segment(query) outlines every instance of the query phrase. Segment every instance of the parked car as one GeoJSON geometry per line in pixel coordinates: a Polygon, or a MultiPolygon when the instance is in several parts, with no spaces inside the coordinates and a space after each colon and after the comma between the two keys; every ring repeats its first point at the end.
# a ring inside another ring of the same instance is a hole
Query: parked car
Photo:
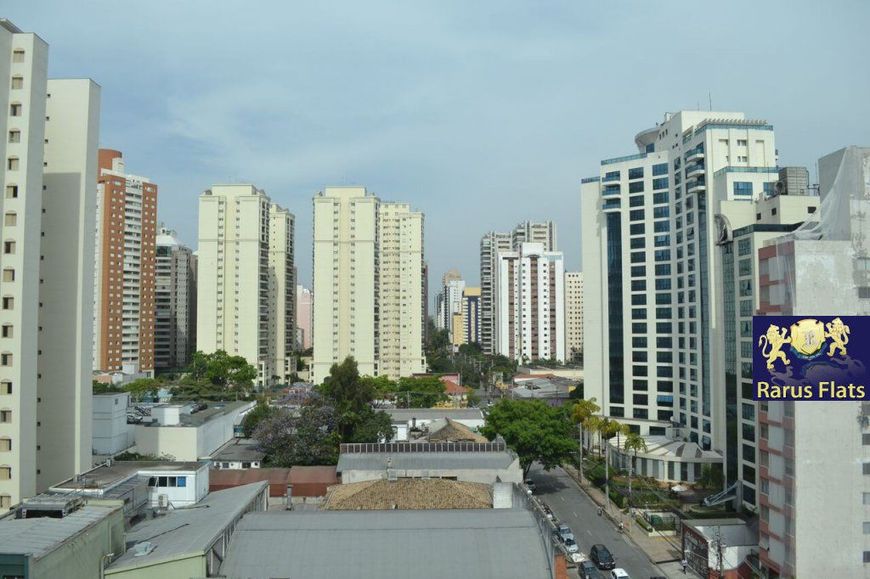
{"type": "Polygon", "coordinates": [[[599,569],[606,570],[611,570],[615,569],[615,561],[610,551],[602,544],[595,544],[590,551],[590,558],[596,565],[599,569]]]}
{"type": "Polygon", "coordinates": [[[563,542],[569,540],[567,539],[575,540],[575,536],[574,536],[573,532],[569,526],[564,524],[562,524],[557,527],[557,532],[559,536],[563,542]]]}
{"type": "Polygon", "coordinates": [[[578,572],[581,579],[604,579],[603,575],[599,571],[594,562],[590,560],[579,562],[578,568],[578,572]]]}
{"type": "Polygon", "coordinates": [[[579,551],[579,548],[575,540],[571,538],[565,540],[564,544],[568,553],[575,553],[579,551]]]}
{"type": "Polygon", "coordinates": [[[525,485],[532,494],[536,491],[536,486],[533,480],[531,479],[526,479],[524,482],[525,485]]]}
{"type": "Polygon", "coordinates": [[[610,575],[611,579],[631,579],[627,572],[621,568],[617,568],[612,570],[610,575]]]}

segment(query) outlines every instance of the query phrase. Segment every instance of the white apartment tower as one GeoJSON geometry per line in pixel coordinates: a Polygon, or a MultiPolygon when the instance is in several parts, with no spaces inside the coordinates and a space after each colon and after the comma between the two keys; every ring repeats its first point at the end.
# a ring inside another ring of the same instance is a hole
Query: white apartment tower
{"type": "Polygon", "coordinates": [[[266,194],[252,185],[235,185],[215,185],[200,196],[199,213],[199,241],[197,271],[197,350],[209,353],[219,350],[244,357],[258,369],[257,385],[261,387],[273,383],[276,375],[283,380],[283,361],[277,357],[281,352],[277,345],[286,343],[287,325],[296,321],[288,320],[294,309],[281,304],[292,292],[287,286],[287,271],[293,272],[283,260],[292,259],[292,215],[273,205],[266,194]],[[282,253],[291,248],[289,255],[282,253]],[[277,234],[271,235],[274,226],[277,234]]]}
{"type": "Polygon", "coordinates": [[[455,269],[451,269],[442,276],[442,289],[438,297],[438,319],[436,325],[439,329],[447,329],[450,340],[454,340],[453,331],[453,319],[455,315],[461,314],[462,308],[462,298],[465,287],[465,281],[463,280],[459,271],[455,269]]]}
{"type": "Polygon", "coordinates": [[[314,197],[314,291],[313,338],[314,346],[313,379],[318,384],[328,375],[331,366],[353,355],[361,375],[386,375],[394,378],[424,371],[425,361],[422,350],[424,301],[423,288],[423,215],[410,209],[406,204],[384,203],[361,187],[328,187],[314,197]]]}
{"type": "Polygon", "coordinates": [[[287,210],[273,203],[269,209],[269,329],[268,333],[270,341],[269,350],[274,356],[275,363],[273,377],[283,383],[287,382],[295,371],[295,366],[292,354],[296,349],[296,286],[294,262],[294,235],[295,217],[287,210]]]}
{"type": "Polygon", "coordinates": [[[582,359],[583,347],[583,272],[565,272],[565,322],[566,344],[566,356],[569,361],[577,361],[582,359]]]}
{"type": "Polygon", "coordinates": [[[189,363],[196,344],[196,258],[191,249],[182,244],[175,231],[167,228],[161,224],[156,238],[154,352],[155,360],[155,368],[164,370],[185,368],[189,363]]]}
{"type": "Polygon", "coordinates": [[[3,159],[2,234],[0,293],[0,511],[58,481],[91,467],[91,378],[93,295],[93,237],[99,113],[99,87],[90,80],[47,81],[47,44],[33,33],[23,33],[9,21],[0,20],[0,76],[7,78],[7,89],[0,90],[0,100],[5,138],[0,141],[3,159]]]}
{"type": "Polygon", "coordinates": [[[499,252],[495,276],[494,301],[496,320],[494,341],[497,353],[522,362],[527,362],[539,359],[565,361],[564,274],[563,258],[561,252],[545,251],[542,243],[523,242],[518,251],[499,252]]]}
{"type": "Polygon", "coordinates": [[[734,225],[751,213],[752,201],[772,192],[778,176],[773,127],[764,121],[749,120],[741,113],[684,111],[666,115],[662,124],[636,135],[637,154],[602,161],[599,176],[583,180],[581,187],[584,279],[584,348],[587,394],[600,400],[605,414],[621,418],[643,434],[664,435],[671,419],[679,423],[678,435],[698,444],[705,450],[725,450],[725,349],[721,262],[716,247],[719,220],[728,220],[734,225]]]}

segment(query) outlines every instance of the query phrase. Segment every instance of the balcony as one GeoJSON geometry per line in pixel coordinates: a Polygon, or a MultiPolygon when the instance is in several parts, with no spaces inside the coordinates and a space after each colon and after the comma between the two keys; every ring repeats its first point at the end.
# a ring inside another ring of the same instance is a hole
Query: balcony
{"type": "Polygon", "coordinates": [[[691,194],[701,192],[706,190],[706,184],[704,178],[699,178],[687,182],[686,187],[687,194],[691,194]]]}
{"type": "Polygon", "coordinates": [[[693,165],[687,165],[685,171],[685,176],[687,180],[695,176],[703,174],[705,170],[705,166],[703,162],[700,162],[693,165]]]}
{"type": "Polygon", "coordinates": [[[704,150],[703,143],[699,143],[697,146],[685,152],[685,162],[688,163],[694,160],[699,160],[704,158],[704,150]]]}
{"type": "Polygon", "coordinates": [[[603,202],[602,207],[603,211],[614,210],[619,210],[621,206],[621,202],[620,199],[608,199],[603,202]]]}

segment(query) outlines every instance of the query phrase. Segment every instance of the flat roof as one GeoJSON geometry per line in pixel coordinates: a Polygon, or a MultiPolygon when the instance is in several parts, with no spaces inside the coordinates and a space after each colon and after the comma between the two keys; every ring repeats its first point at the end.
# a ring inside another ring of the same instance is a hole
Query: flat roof
{"type": "Polygon", "coordinates": [[[253,439],[233,438],[215,451],[210,457],[215,461],[260,461],[265,457],[265,453],[258,448],[259,442],[253,439]]]}
{"type": "Polygon", "coordinates": [[[146,520],[136,525],[126,533],[127,551],[108,567],[107,575],[117,571],[151,565],[185,556],[201,554],[239,517],[245,512],[253,500],[269,486],[266,482],[258,482],[211,493],[194,506],[167,511],[167,514],[146,520]],[[149,542],[154,548],[145,555],[136,556],[134,544],[149,542]]]}
{"type": "Polygon", "coordinates": [[[108,466],[104,464],[82,474],[78,481],[74,478],[62,482],[52,486],[53,489],[62,489],[75,490],[107,488],[123,482],[141,471],[165,471],[169,472],[184,471],[197,471],[209,465],[205,462],[133,461],[116,461],[108,466]]]}
{"type": "Polygon", "coordinates": [[[428,408],[396,409],[385,409],[394,422],[407,422],[415,418],[419,420],[428,420],[440,418],[451,418],[455,420],[484,420],[482,411],[477,408],[461,408],[457,409],[445,408],[428,408]]]}
{"type": "MultiPolygon", "coordinates": [[[[190,414],[180,414],[180,425],[165,426],[171,428],[181,426],[199,426],[211,420],[238,410],[246,406],[253,408],[255,403],[251,401],[233,401],[229,402],[207,402],[208,406],[206,409],[190,414]]],[[[187,404],[171,403],[159,404],[154,406],[184,406],[187,404]]],[[[164,427],[155,423],[142,423],[141,426],[150,427],[164,427]]]]}
{"type": "Polygon", "coordinates": [[[429,470],[504,469],[510,466],[516,459],[509,451],[496,451],[494,452],[411,452],[389,453],[342,453],[339,457],[337,468],[337,472],[341,473],[354,470],[370,471],[379,470],[386,472],[386,468],[404,470],[429,470]]]}
{"type": "Polygon", "coordinates": [[[280,577],[353,577],[359,579],[394,577],[411,575],[416,579],[444,579],[450,577],[522,577],[526,579],[550,579],[552,562],[544,547],[544,540],[531,513],[523,509],[464,509],[460,510],[302,511],[252,513],[244,517],[238,525],[221,568],[222,576],[254,579],[280,577]]]}
{"type": "Polygon", "coordinates": [[[0,520],[0,553],[7,554],[29,555],[35,558],[39,558],[49,553],[67,541],[90,528],[121,508],[120,506],[85,506],[60,519],[48,517],[25,519],[16,519],[11,516],[0,520]]]}

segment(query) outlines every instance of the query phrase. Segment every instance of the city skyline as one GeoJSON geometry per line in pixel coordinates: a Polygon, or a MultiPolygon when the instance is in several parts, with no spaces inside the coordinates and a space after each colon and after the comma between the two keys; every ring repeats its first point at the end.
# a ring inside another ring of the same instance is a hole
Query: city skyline
{"type": "MultiPolygon", "coordinates": [[[[782,165],[806,165],[814,182],[816,158],[868,134],[867,76],[854,73],[868,42],[858,28],[869,12],[866,3],[846,2],[839,12],[811,2],[739,3],[733,13],[719,14],[711,8],[679,2],[668,12],[637,2],[618,9],[561,2],[542,8],[513,3],[484,7],[445,3],[435,7],[335,6],[287,10],[274,3],[254,12],[230,3],[219,9],[197,1],[177,8],[160,2],[144,6],[135,22],[103,1],[83,7],[50,1],[9,6],[7,16],[24,30],[34,30],[52,46],[51,77],[93,77],[103,87],[102,147],[124,149],[139,171],[162,185],[159,219],[177,230],[183,243],[195,248],[197,198],[213,182],[255,183],[298,217],[297,239],[311,239],[310,196],[325,186],[363,184],[383,198],[401,198],[427,215],[430,241],[426,249],[432,280],[456,266],[470,284],[477,284],[477,247],[482,233],[524,219],[558,221],[568,271],[580,271],[578,178],[595,173],[601,156],[617,155],[639,127],[667,112],[710,107],[765,118],[778,130],[782,165]],[[735,15],[741,6],[752,12],[759,28],[740,27],[735,15]],[[213,32],[224,28],[236,31],[239,43],[213,43],[213,32]],[[680,34],[653,34],[667,29],[675,13],[683,19],[680,34]],[[649,38],[656,51],[641,51],[625,38],[649,38]],[[602,85],[608,94],[643,94],[643,98],[600,98],[602,85]],[[714,78],[698,78],[699,67],[722,71],[714,78]],[[131,26],[150,42],[130,41],[131,26]],[[631,74],[636,69],[659,70],[662,75],[631,74]],[[704,27],[711,18],[727,25],[704,27]],[[837,90],[827,90],[831,78],[837,78],[837,90]],[[664,70],[662,62],[684,63],[664,70]],[[243,41],[255,33],[257,43],[243,41]]],[[[299,281],[311,286],[311,256],[299,251],[299,281]]]]}

